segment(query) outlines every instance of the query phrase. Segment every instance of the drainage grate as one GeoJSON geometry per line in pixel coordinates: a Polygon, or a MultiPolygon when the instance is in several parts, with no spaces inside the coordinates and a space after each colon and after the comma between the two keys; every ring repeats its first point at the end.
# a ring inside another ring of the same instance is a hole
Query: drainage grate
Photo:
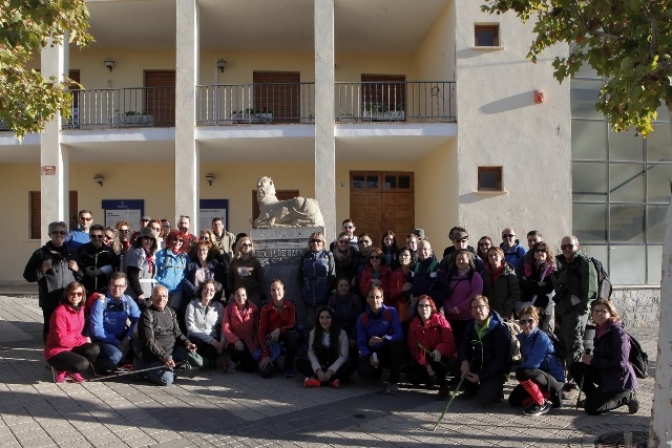
{"type": "Polygon", "coordinates": [[[630,432],[614,432],[601,435],[594,442],[595,447],[602,448],[646,448],[648,440],[649,433],[644,431],[634,431],[630,432]]]}

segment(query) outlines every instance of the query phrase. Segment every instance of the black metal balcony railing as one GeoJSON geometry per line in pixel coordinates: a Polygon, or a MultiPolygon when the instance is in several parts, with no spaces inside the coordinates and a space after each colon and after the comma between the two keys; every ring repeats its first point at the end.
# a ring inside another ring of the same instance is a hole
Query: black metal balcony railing
{"type": "Polygon", "coordinates": [[[314,83],[259,83],[257,84],[222,85],[205,85],[197,87],[197,115],[196,120],[197,126],[210,126],[244,124],[296,123],[312,123],[314,119],[314,83]]]}
{"type": "Polygon", "coordinates": [[[158,126],[161,127],[170,127],[175,125],[175,87],[133,87],[131,88],[107,89],[72,90],[72,117],[68,120],[63,120],[63,129],[121,128],[158,126]]]}
{"type": "Polygon", "coordinates": [[[354,122],[379,122],[384,121],[397,122],[401,121],[412,122],[438,122],[443,123],[456,121],[455,101],[455,81],[414,81],[412,82],[336,82],[336,121],[341,123],[354,122]]]}

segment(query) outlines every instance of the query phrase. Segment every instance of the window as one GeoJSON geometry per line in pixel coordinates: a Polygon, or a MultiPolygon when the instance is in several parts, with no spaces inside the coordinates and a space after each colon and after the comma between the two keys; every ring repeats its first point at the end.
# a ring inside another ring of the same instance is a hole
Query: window
{"type": "Polygon", "coordinates": [[[496,47],[500,46],[499,39],[499,24],[491,24],[487,25],[481,24],[476,24],[475,27],[475,46],[480,47],[496,47]]]}
{"type": "Polygon", "coordinates": [[[502,182],[502,167],[478,167],[478,191],[503,191],[502,182]]]}

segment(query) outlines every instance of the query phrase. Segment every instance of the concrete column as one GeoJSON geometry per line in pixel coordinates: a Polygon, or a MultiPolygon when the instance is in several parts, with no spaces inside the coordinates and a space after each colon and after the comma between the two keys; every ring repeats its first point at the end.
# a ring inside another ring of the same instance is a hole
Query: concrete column
{"type": "Polygon", "coordinates": [[[336,215],[335,142],[334,132],[335,122],[335,86],[334,23],[334,0],[315,0],[314,6],[315,52],[315,194],[324,217],[326,237],[327,241],[331,240],[336,230],[336,215]]]}
{"type": "MultiPolygon", "coordinates": [[[[61,124],[61,115],[58,111],[46,125],[41,135],[41,234],[44,243],[49,239],[47,232],[49,222],[62,220],[69,224],[68,210],[69,206],[69,162],[67,149],[62,147],[60,134],[61,124]],[[44,167],[55,167],[55,172],[45,170],[44,167]]],[[[67,44],[65,45],[46,45],[41,54],[41,74],[47,79],[53,76],[57,82],[61,82],[67,70],[67,44]]]]}
{"type": "Polygon", "coordinates": [[[197,233],[200,225],[198,221],[199,181],[199,160],[195,137],[196,101],[196,86],[198,79],[199,48],[198,43],[198,6],[196,0],[177,0],[176,9],[176,90],[175,135],[175,215],[189,215],[191,219],[191,227],[192,233],[197,233]]]}

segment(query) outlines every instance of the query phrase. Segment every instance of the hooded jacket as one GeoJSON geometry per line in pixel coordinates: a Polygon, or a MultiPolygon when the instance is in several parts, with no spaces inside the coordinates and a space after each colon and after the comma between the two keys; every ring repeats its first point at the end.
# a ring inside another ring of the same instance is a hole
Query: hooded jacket
{"type": "Polygon", "coordinates": [[[429,361],[426,352],[418,346],[418,342],[425,348],[430,351],[437,350],[441,353],[442,357],[455,357],[457,354],[454,335],[448,321],[438,312],[432,314],[424,324],[418,315],[410,323],[408,334],[408,346],[409,352],[414,361],[421,365],[426,367],[429,361]]]}
{"type": "Polygon", "coordinates": [[[491,309],[489,324],[480,338],[476,329],[476,322],[473,318],[469,323],[462,338],[459,353],[459,361],[468,361],[472,372],[478,373],[482,382],[493,379],[499,375],[509,375],[511,361],[510,354],[511,334],[499,315],[491,309]]]}
{"type": "Polygon", "coordinates": [[[534,370],[539,369],[548,373],[560,382],[565,382],[564,368],[555,353],[555,349],[549,337],[537,327],[528,337],[523,331],[516,336],[520,342],[522,359],[521,368],[534,370]]]}
{"type": "Polygon", "coordinates": [[[85,320],[84,315],[84,306],[75,309],[72,305],[61,304],[56,309],[52,315],[50,321],[50,330],[45,343],[44,352],[44,357],[47,361],[54,356],[62,352],[71,350],[88,342],[86,337],[82,335],[85,320]]]}

